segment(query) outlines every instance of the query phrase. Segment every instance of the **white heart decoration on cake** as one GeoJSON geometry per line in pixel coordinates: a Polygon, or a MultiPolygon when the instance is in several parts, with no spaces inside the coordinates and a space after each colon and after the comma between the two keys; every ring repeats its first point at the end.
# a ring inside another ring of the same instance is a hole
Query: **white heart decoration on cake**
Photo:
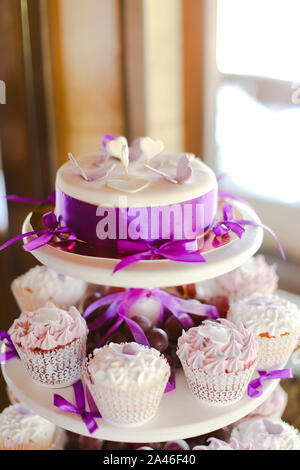
{"type": "Polygon", "coordinates": [[[120,191],[122,192],[133,193],[139,192],[149,186],[150,183],[148,179],[139,177],[137,178],[129,177],[127,178],[121,178],[123,179],[114,178],[107,181],[107,186],[120,191]]]}
{"type": "Polygon", "coordinates": [[[188,180],[192,175],[192,169],[190,165],[190,160],[187,155],[183,155],[180,159],[177,166],[176,177],[176,179],[178,183],[182,183],[188,180]]]}
{"type": "Polygon", "coordinates": [[[148,137],[142,137],[139,142],[141,150],[146,157],[148,161],[155,156],[162,152],[164,148],[164,143],[160,140],[153,140],[152,138],[148,137]]]}
{"type": "Polygon", "coordinates": [[[110,155],[116,158],[119,158],[127,172],[128,168],[129,162],[129,151],[127,139],[123,136],[120,136],[115,139],[110,141],[106,143],[106,149],[110,155]]]}

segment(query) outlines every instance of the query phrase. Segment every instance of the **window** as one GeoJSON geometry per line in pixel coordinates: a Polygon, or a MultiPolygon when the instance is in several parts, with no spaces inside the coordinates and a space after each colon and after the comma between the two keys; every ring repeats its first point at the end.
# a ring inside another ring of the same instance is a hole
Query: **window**
{"type": "Polygon", "coordinates": [[[299,55],[300,33],[299,23],[300,11],[300,2],[296,0],[207,0],[206,5],[206,59],[206,96],[207,139],[205,147],[209,162],[219,174],[224,172],[228,175],[224,182],[225,188],[251,200],[264,222],[276,230],[287,251],[300,257],[300,251],[292,236],[298,223],[300,230],[300,153],[299,136],[300,114],[300,68],[299,55]]]}

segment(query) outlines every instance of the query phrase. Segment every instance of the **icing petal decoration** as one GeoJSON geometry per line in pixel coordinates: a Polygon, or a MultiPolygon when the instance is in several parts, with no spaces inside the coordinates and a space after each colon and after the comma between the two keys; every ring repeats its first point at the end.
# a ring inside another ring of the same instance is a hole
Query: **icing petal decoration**
{"type": "Polygon", "coordinates": [[[108,177],[108,176],[111,172],[116,166],[116,163],[112,162],[111,162],[106,165],[106,166],[101,168],[97,171],[88,177],[88,180],[91,181],[101,181],[106,178],[108,177]]]}
{"type": "Polygon", "coordinates": [[[253,398],[256,398],[262,395],[264,391],[264,380],[281,379],[288,379],[293,377],[292,369],[288,368],[289,369],[276,370],[268,372],[266,371],[262,371],[258,370],[259,377],[251,381],[248,385],[248,395],[253,398]]]}
{"type": "Polygon", "coordinates": [[[268,434],[277,435],[281,435],[283,431],[283,426],[279,423],[272,422],[271,420],[265,419],[263,421],[265,428],[268,433],[268,434]]]}
{"type": "Polygon", "coordinates": [[[182,183],[186,181],[191,177],[193,172],[190,163],[190,161],[187,155],[183,155],[180,159],[178,163],[176,175],[176,180],[178,183],[182,183]]]}
{"type": "Polygon", "coordinates": [[[148,179],[142,177],[134,178],[133,176],[129,177],[125,178],[113,178],[107,181],[107,186],[120,191],[128,193],[135,193],[140,191],[144,189],[149,186],[150,183],[148,179]]]}
{"type": "Polygon", "coordinates": [[[228,344],[230,337],[230,332],[224,328],[223,328],[218,325],[215,327],[209,325],[198,326],[198,334],[199,334],[205,338],[209,338],[212,342],[217,344],[224,345],[228,344]]]}
{"type": "Polygon", "coordinates": [[[106,149],[109,153],[112,156],[119,159],[122,163],[126,171],[128,171],[129,159],[129,154],[128,143],[126,138],[122,136],[120,136],[112,140],[108,141],[106,144],[106,149]]]}
{"type": "Polygon", "coordinates": [[[146,161],[146,158],[141,149],[140,145],[141,137],[138,137],[131,143],[129,151],[129,156],[130,162],[146,161]]]}
{"type": "Polygon", "coordinates": [[[89,179],[86,173],[80,166],[77,161],[72,154],[69,151],[68,156],[71,162],[78,171],[80,175],[84,180],[89,181],[89,179]]]}
{"type": "Polygon", "coordinates": [[[79,415],[82,419],[88,430],[91,435],[99,428],[94,418],[101,418],[101,414],[97,411],[86,411],[85,406],[85,396],[83,384],[81,380],[80,380],[74,384],[73,387],[75,397],[76,405],[69,402],[64,398],[58,394],[54,394],[52,401],[53,405],[68,413],[73,413],[79,415]]]}
{"type": "Polygon", "coordinates": [[[13,358],[19,358],[19,356],[14,345],[11,340],[10,335],[5,331],[1,331],[0,334],[0,342],[4,344],[5,346],[5,352],[1,353],[0,354],[0,362],[5,362],[10,359],[13,358]]]}
{"type": "Polygon", "coordinates": [[[147,164],[144,165],[145,167],[161,176],[165,179],[174,184],[181,184],[187,181],[192,175],[193,171],[191,166],[190,165],[190,160],[187,155],[183,155],[179,160],[177,165],[175,178],[173,178],[163,171],[156,167],[151,166],[147,164]]]}
{"type": "Polygon", "coordinates": [[[149,162],[152,158],[160,153],[164,150],[164,145],[162,141],[160,140],[153,140],[152,138],[148,137],[145,137],[141,138],[139,143],[143,154],[146,156],[147,162],[149,162]]]}

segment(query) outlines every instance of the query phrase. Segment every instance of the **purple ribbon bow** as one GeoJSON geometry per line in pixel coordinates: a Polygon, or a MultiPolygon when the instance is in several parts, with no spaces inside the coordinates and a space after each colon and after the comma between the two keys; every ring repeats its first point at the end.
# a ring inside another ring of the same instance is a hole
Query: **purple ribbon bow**
{"type": "Polygon", "coordinates": [[[30,198],[26,198],[19,196],[15,195],[11,195],[5,197],[9,201],[24,203],[29,204],[35,204],[44,205],[48,204],[55,205],[55,191],[50,194],[46,200],[30,198]]]}
{"type": "Polygon", "coordinates": [[[199,253],[198,248],[197,239],[193,240],[171,240],[159,245],[155,245],[143,240],[134,241],[124,240],[119,240],[117,245],[119,253],[124,254],[130,253],[129,255],[122,259],[114,268],[113,273],[114,273],[138,261],[152,259],[159,257],[180,262],[205,262],[205,258],[199,253]]]}
{"type": "MultiPolygon", "coordinates": [[[[197,301],[183,299],[174,296],[157,288],[152,290],[131,288],[125,291],[115,293],[101,298],[92,303],[84,312],[83,316],[86,320],[93,312],[99,308],[109,305],[106,311],[99,317],[88,325],[89,330],[93,331],[104,326],[109,320],[114,320],[114,323],[106,333],[101,340],[98,347],[102,346],[110,335],[118,329],[125,320],[136,342],[146,346],[150,346],[148,340],[142,328],[133,320],[127,317],[130,310],[137,301],[144,297],[154,297],[160,304],[160,313],[158,326],[162,325],[165,310],[168,310],[182,324],[182,328],[186,330],[195,325],[190,315],[182,315],[188,313],[199,316],[208,316],[214,318],[218,318],[219,314],[216,307],[204,304],[197,301]]],[[[175,387],[175,378],[172,374],[165,391],[165,392],[172,391],[175,387]]]]}
{"type": "Polygon", "coordinates": [[[262,395],[264,391],[264,380],[281,379],[286,379],[293,378],[292,370],[289,367],[288,369],[276,370],[270,372],[264,371],[258,371],[259,377],[251,381],[248,385],[248,395],[253,398],[256,398],[262,395]]]}
{"type": "Polygon", "coordinates": [[[0,353],[0,362],[5,362],[15,357],[19,359],[19,356],[15,347],[11,340],[10,335],[5,331],[1,331],[0,334],[0,342],[3,342],[6,348],[4,353],[0,353]]]}
{"type": "MultiPolygon", "coordinates": [[[[229,204],[224,204],[222,210],[223,220],[216,223],[212,230],[217,237],[220,236],[226,235],[229,231],[233,231],[240,238],[241,238],[245,230],[242,226],[249,226],[260,227],[267,231],[272,235],[276,242],[281,254],[282,258],[286,261],[286,256],[283,248],[280,243],[278,238],[272,229],[267,226],[263,224],[259,224],[253,221],[244,219],[235,219],[233,207],[229,204]]],[[[218,242],[217,240],[213,242],[213,246],[218,246],[218,242]]]]}
{"type": "Polygon", "coordinates": [[[98,410],[96,411],[86,411],[85,404],[85,397],[84,388],[81,380],[80,380],[74,384],[73,387],[75,397],[76,405],[69,402],[61,396],[56,394],[53,395],[53,399],[52,401],[53,405],[59,408],[63,411],[76,414],[80,416],[85,424],[90,434],[92,434],[99,428],[94,418],[101,418],[101,415],[98,410]]]}
{"type": "Polygon", "coordinates": [[[24,251],[32,251],[45,245],[49,243],[56,235],[60,240],[64,241],[68,240],[68,241],[77,239],[76,235],[70,231],[69,227],[60,227],[56,217],[53,211],[43,214],[43,219],[46,230],[33,231],[17,236],[0,246],[0,251],[11,245],[16,242],[24,238],[34,235],[40,235],[23,245],[24,251]]]}

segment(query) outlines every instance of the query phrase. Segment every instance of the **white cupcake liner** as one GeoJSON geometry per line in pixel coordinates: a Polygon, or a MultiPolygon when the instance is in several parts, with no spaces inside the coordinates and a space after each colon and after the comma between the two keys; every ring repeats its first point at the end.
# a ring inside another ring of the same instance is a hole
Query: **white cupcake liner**
{"type": "Polygon", "coordinates": [[[38,439],[32,440],[28,443],[24,443],[14,444],[10,438],[9,442],[0,436],[0,450],[64,450],[64,446],[66,442],[66,432],[62,428],[56,427],[53,437],[51,440],[44,438],[43,440],[43,433],[38,435],[38,439]]]}
{"type": "Polygon", "coordinates": [[[42,351],[34,352],[23,348],[15,344],[16,349],[28,373],[33,381],[40,385],[50,388],[62,388],[73,384],[81,378],[82,368],[85,360],[86,352],[86,334],[84,336],[73,341],[68,345],[49,351],[42,351]]]}
{"type": "Polygon", "coordinates": [[[141,426],[151,420],[156,414],[166,386],[170,373],[166,373],[161,380],[155,380],[152,384],[145,386],[132,386],[130,391],[120,389],[114,384],[108,385],[102,382],[101,386],[95,385],[91,376],[88,370],[88,360],[83,369],[83,376],[97,407],[103,418],[112,425],[120,427],[132,427],[141,426]]]}
{"type": "Polygon", "coordinates": [[[260,370],[269,369],[273,369],[276,367],[281,367],[285,365],[288,361],[293,351],[297,345],[299,340],[299,330],[282,336],[278,336],[273,338],[262,337],[258,336],[259,351],[258,355],[257,368],[260,370]]]}
{"type": "Polygon", "coordinates": [[[209,374],[205,373],[202,369],[193,369],[186,361],[182,361],[183,368],[187,381],[189,387],[193,395],[202,402],[208,405],[215,406],[223,406],[232,404],[240,400],[243,396],[255,370],[256,362],[243,371],[235,373],[209,374]]]}

